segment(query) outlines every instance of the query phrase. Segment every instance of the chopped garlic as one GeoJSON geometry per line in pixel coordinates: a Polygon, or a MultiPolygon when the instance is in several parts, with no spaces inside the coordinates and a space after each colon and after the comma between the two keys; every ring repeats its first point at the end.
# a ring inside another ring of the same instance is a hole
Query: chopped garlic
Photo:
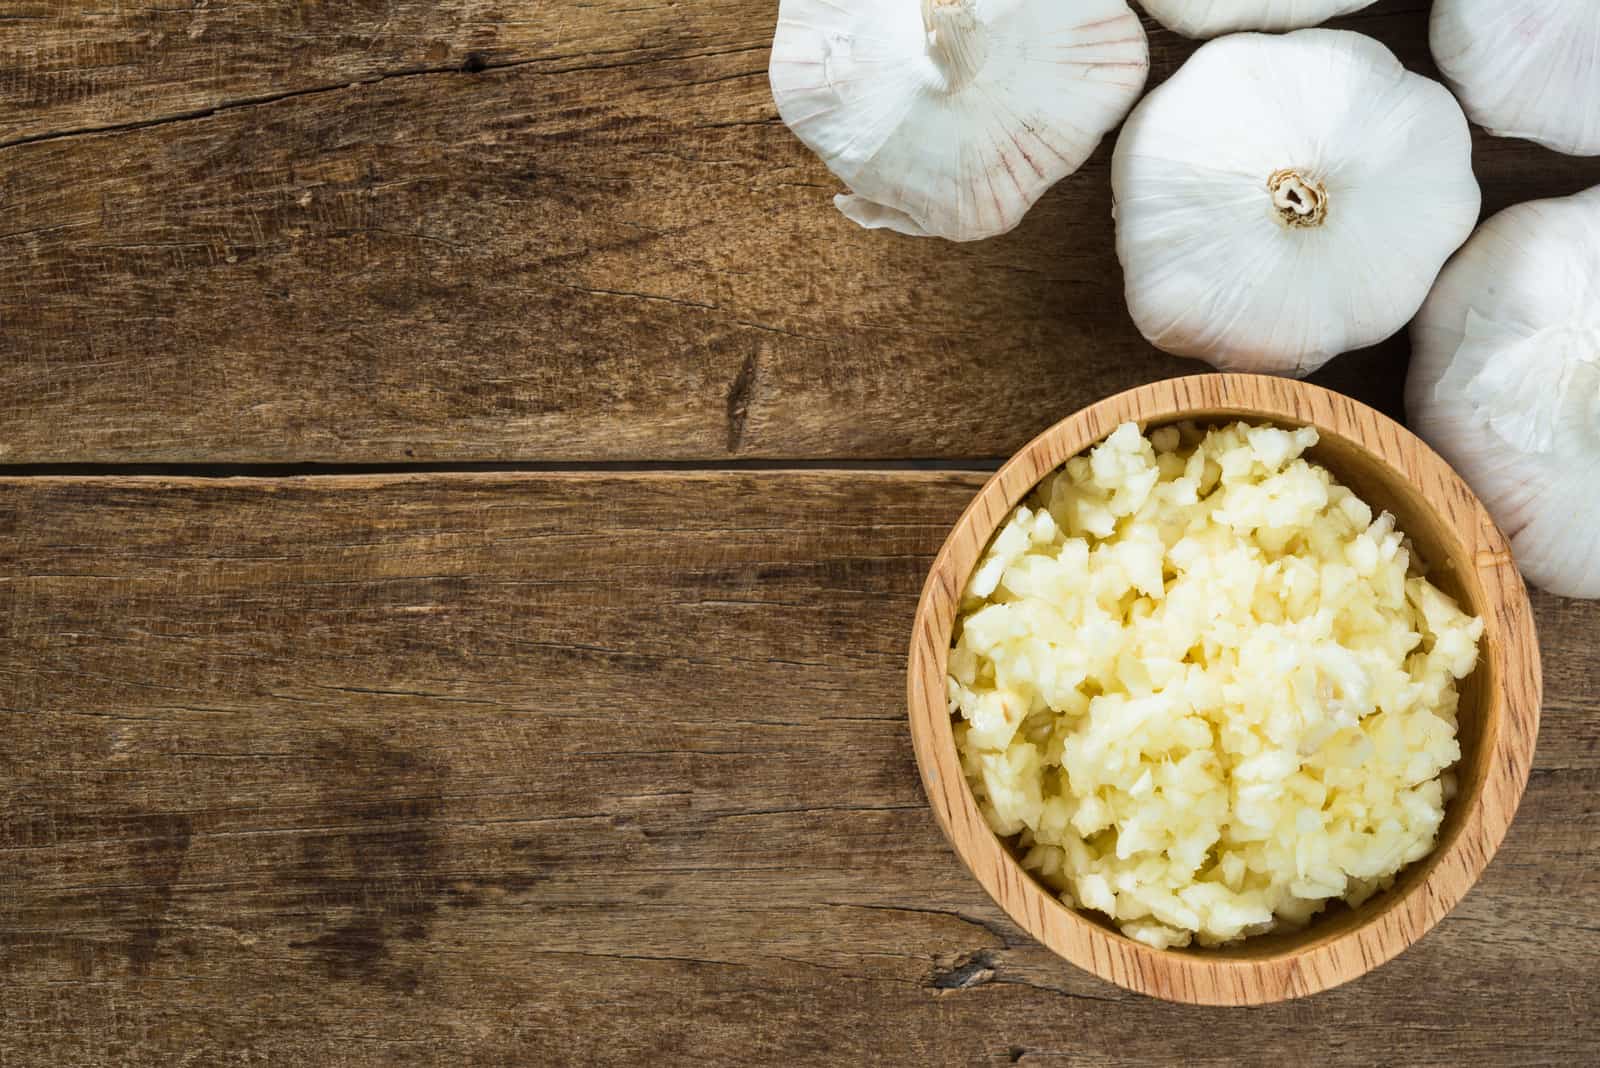
{"type": "Polygon", "coordinates": [[[950,659],[948,695],[965,772],[990,826],[1002,836],[1017,836],[1024,864],[1068,902],[1109,915],[1128,936],[1157,947],[1221,944],[1276,928],[1303,925],[1332,898],[1360,904],[1433,847],[1454,782],[1446,771],[1458,760],[1456,683],[1474,668],[1482,626],[1419,574],[1391,515],[1379,515],[1301,454],[1317,442],[1316,431],[1235,425],[1208,432],[1167,426],[1146,437],[1127,423],[1096,448],[1046,479],[998,533],[968,586],[950,659]]]}

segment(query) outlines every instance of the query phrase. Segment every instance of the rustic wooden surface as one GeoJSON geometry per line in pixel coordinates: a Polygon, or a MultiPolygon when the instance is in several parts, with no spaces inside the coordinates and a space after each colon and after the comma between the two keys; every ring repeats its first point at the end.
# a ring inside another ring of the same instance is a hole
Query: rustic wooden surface
{"type": "MultiPolygon", "coordinates": [[[[856,231],[829,206],[838,183],[776,120],[764,69],[776,9],[771,0],[594,5],[486,0],[107,5],[101,0],[23,0],[23,11],[0,24],[0,293],[0,463],[162,461],[626,460],[827,457],[1004,457],[1084,399],[1200,367],[1153,352],[1128,321],[1113,254],[1108,142],[1079,174],[1055,189],[1011,236],[965,248],[856,231]]],[[[1564,160],[1518,142],[1479,137],[1478,166],[1489,208],[1600,183],[1600,160],[1564,160]]],[[[1339,361],[1318,379],[1397,412],[1403,340],[1339,361]]],[[[1383,3],[1343,23],[1375,33],[1415,67],[1429,70],[1422,1],[1383,3]]],[[[1171,71],[1193,46],[1163,32],[1153,36],[1155,79],[1171,71]]]]}
{"type": "MultiPolygon", "coordinates": [[[[836,183],[775,121],[764,78],[771,0],[612,3],[7,0],[0,11],[0,788],[0,1065],[525,1063],[1590,1064],[1597,1042],[1600,607],[1537,595],[1547,688],[1540,748],[1518,823],[1476,890],[1421,943],[1363,981],[1302,1002],[1243,1013],[1178,1007],[1125,994],[1069,967],[1010,924],[946,847],[918,787],[904,715],[904,666],[915,596],[936,548],[993,463],[1062,415],[1120,388],[1199,367],[1151,352],[1126,321],[1111,244],[1106,148],[1006,238],[962,249],[851,230],[827,203],[836,183]],[[286,464],[386,464],[362,476],[286,464]],[[467,474],[443,462],[505,464],[467,474]]],[[[1489,208],[1600,183],[1600,164],[1480,136],[1477,163],[1489,208]]],[[[1319,379],[1397,413],[1406,345],[1402,338],[1338,361],[1319,379]]],[[[1426,72],[1424,2],[1387,0],[1341,23],[1373,32],[1426,72]]],[[[1193,48],[1159,32],[1151,40],[1159,79],[1193,48]]]]}
{"type": "Polygon", "coordinates": [[[905,648],[926,563],[983,478],[965,473],[774,472],[741,474],[479,475],[258,480],[17,478],[0,495],[7,602],[0,662],[5,711],[2,1050],[18,1063],[228,1063],[248,1053],[266,1063],[390,1064],[456,1058],[474,1063],[681,1060],[928,1064],[1056,1057],[1069,1062],[1310,1063],[1325,1051],[1363,1063],[1576,1053],[1593,1043],[1600,878],[1593,861],[1600,765],[1593,724],[1594,609],[1539,597],[1551,696],[1537,764],[1518,824],[1478,888],[1421,944],[1367,978],[1314,999],[1240,1014],[1183,1008],[1124,993],[1069,966],[1014,928],[950,852],[920,792],[903,705],[905,648]]]}

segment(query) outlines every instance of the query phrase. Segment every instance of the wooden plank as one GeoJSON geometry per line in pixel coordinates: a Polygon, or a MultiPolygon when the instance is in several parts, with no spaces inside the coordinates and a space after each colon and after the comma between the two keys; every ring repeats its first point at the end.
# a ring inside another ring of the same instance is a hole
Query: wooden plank
{"type": "Polygon", "coordinates": [[[383,477],[296,480],[28,479],[0,482],[0,963],[0,1063],[469,1063],[1083,1063],[1585,1063],[1599,1038],[1594,984],[1600,876],[1592,862],[1600,772],[1593,722],[1599,606],[1539,596],[1549,698],[1533,782],[1505,847],[1468,899],[1419,945],[1371,976],[1324,996],[1248,1014],[1176,1007],[1127,995],[1066,966],[1007,923],[945,846],[919,793],[904,714],[904,657],[916,595],[930,558],[981,476],[816,471],[791,474],[383,477]]]}
{"type": "Polygon", "coordinates": [[[152,122],[257,100],[329,89],[387,77],[528,65],[545,74],[725,51],[766,51],[776,14],[755,3],[677,5],[661,0],[573,4],[538,0],[393,0],[358,3],[287,3],[263,0],[166,5],[105,4],[99,0],[8,0],[0,22],[0,144],[75,131],[152,122]]]}
{"type": "MultiPolygon", "coordinates": [[[[1046,198],[1013,235],[966,247],[854,230],[829,205],[838,183],[776,120],[765,77],[771,3],[539,6],[458,0],[445,4],[236,4],[100,15],[88,5],[39,4],[0,26],[0,50],[19,79],[4,121],[44,139],[0,149],[0,413],[0,463],[983,457],[1005,456],[1054,420],[1109,392],[1199,367],[1153,352],[1127,320],[1113,247],[1107,147],[1046,198]],[[449,67],[468,49],[507,66],[472,73],[426,67],[440,41],[449,67]],[[193,109],[286,93],[282,99],[162,122],[193,109]],[[54,132],[139,118],[156,124],[91,134],[54,132]],[[80,48],[110,58],[84,69],[80,48]]],[[[1568,160],[1519,142],[1479,138],[1478,166],[1490,208],[1600,182],[1600,160],[1568,160]]],[[[1400,339],[1338,361],[1318,380],[1397,412],[1406,343],[1400,339]]],[[[1370,31],[1426,70],[1425,3],[1390,0],[1341,23],[1370,31]]],[[[1173,70],[1193,45],[1155,33],[1156,78],[1173,70]]]]}

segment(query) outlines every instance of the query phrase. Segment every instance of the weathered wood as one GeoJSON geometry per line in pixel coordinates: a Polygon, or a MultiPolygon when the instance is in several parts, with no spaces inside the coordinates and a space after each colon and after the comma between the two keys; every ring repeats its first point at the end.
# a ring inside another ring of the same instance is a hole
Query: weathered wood
{"type": "MultiPolygon", "coordinates": [[[[1109,392],[1199,367],[1153,352],[1128,321],[1113,247],[1107,147],[1047,197],[1013,235],[965,248],[855,230],[828,203],[839,184],[776,120],[764,71],[775,8],[769,1],[611,6],[503,2],[287,4],[256,2],[164,10],[35,3],[0,21],[0,123],[15,143],[0,155],[0,462],[541,460],[1004,456],[1061,416],[1109,392]],[[140,128],[71,132],[148,121],[140,128]]],[[[1489,209],[1600,182],[1600,160],[1570,160],[1520,142],[1479,138],[1477,162],[1489,209]]],[[[1406,343],[1402,338],[1338,361],[1319,379],[1395,413],[1406,343]]],[[[1425,3],[1390,0],[1340,23],[1372,32],[1426,71],[1425,3]]],[[[1158,80],[1194,48],[1162,31],[1151,38],[1158,80]]]]}
{"type": "MultiPolygon", "coordinates": [[[[1595,1044],[1596,873],[1596,606],[1538,596],[1547,692],[1540,750],[1517,824],[1476,890],[1419,946],[1348,988],[1244,1017],[1134,998],[1072,969],[1009,923],[943,843],[918,787],[902,705],[905,649],[921,577],[982,474],[505,475],[202,481],[44,478],[0,484],[0,1065],[539,1063],[1029,1063],[1588,1062],[1595,1044]]],[[[1196,366],[1153,354],[1126,322],[1112,247],[1106,151],[1050,195],[1013,236],[963,248],[853,231],[827,204],[837,183],[775,120],[764,79],[773,3],[592,5],[488,0],[151,4],[12,0],[0,26],[0,462],[1000,457],[1070,410],[1119,388],[1196,366]]],[[[1480,137],[1477,162],[1489,209],[1600,182],[1600,164],[1480,137]]],[[[1404,340],[1338,360],[1322,379],[1395,412],[1404,340]]],[[[1385,0],[1349,20],[1427,71],[1423,0],[1385,0]]],[[[1155,34],[1157,79],[1194,46],[1155,34]]]]}
{"type": "Polygon", "coordinates": [[[0,144],[84,130],[152,122],[268,98],[340,88],[355,82],[390,77],[528,65],[539,75],[580,73],[601,67],[646,63],[716,52],[765,52],[776,20],[775,4],[744,3],[677,5],[661,0],[624,4],[577,4],[535,0],[368,0],[323,4],[314,0],[205,0],[183,5],[104,4],[96,0],[8,0],[0,21],[0,144]]]}
{"type": "Polygon", "coordinates": [[[1586,1063],[1600,1037],[1594,988],[1600,879],[1592,860],[1600,770],[1594,727],[1597,606],[1537,596],[1549,698],[1535,770],[1516,825],[1476,890],[1422,942],[1377,972],[1329,994],[1248,1014],[1176,1007],[1122,993],[1066,965],[1008,923],[946,846],[919,790],[903,708],[905,655],[917,591],[933,554],[983,475],[816,473],[313,478],[304,480],[16,479],[0,489],[0,1064],[236,1063],[864,1063],[1586,1063]]]}

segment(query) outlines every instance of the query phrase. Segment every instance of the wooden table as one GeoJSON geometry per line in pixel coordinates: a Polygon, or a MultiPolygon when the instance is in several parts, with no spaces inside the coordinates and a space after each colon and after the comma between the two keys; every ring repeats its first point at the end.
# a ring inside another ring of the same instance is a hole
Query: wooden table
{"type": "MultiPolygon", "coordinates": [[[[1119,293],[1104,148],[1007,237],[965,248],[854,230],[828,204],[836,183],[777,121],[765,81],[771,1],[245,0],[164,4],[7,0],[0,12],[0,706],[0,1065],[785,1063],[1594,1064],[1598,1055],[1600,607],[1537,594],[1548,689],[1539,756],[1517,825],[1476,891],[1420,945],[1367,978],[1314,999],[1244,1013],[1176,1007],[1122,993],[1064,965],[1009,924],[952,856],[924,807],[903,718],[903,668],[914,599],[934,549],[994,463],[1058,417],[1119,388],[1198,368],[1151,351],[1129,324],[1119,293]]],[[[1476,160],[1488,210],[1600,183],[1600,164],[1480,136],[1476,160]]],[[[1341,359],[1318,379],[1396,412],[1405,339],[1341,359]]],[[[1341,23],[1374,34],[1429,72],[1422,0],[1387,0],[1341,23]]],[[[1193,45],[1152,32],[1156,78],[1171,72],[1193,45]]]]}

